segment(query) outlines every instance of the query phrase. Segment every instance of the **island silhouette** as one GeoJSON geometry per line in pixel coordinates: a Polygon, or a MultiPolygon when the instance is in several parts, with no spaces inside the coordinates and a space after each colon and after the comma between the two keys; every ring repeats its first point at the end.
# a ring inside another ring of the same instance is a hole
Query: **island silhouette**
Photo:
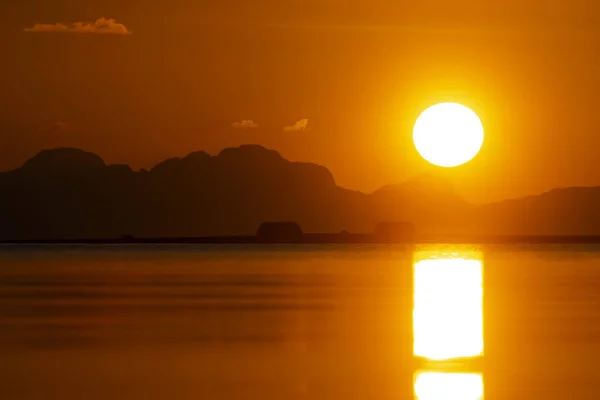
{"type": "Polygon", "coordinates": [[[287,242],[376,242],[421,240],[476,241],[480,238],[502,241],[510,237],[515,241],[597,241],[600,234],[600,186],[556,189],[540,195],[481,205],[471,204],[456,194],[450,182],[440,176],[429,174],[398,184],[386,186],[370,194],[346,189],[337,185],[331,172],[325,167],[310,163],[288,161],[275,151],[255,144],[225,149],[215,156],[197,151],[184,157],[165,160],[150,170],[133,171],[128,165],[108,165],[97,155],[74,148],[62,148],[42,151],[16,170],[0,173],[0,241],[111,241],[124,242],[147,241],[180,241],[287,242]]]}

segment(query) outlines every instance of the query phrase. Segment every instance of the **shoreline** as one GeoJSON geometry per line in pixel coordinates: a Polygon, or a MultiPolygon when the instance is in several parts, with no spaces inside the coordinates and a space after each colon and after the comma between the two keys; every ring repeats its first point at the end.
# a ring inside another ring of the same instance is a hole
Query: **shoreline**
{"type": "Polygon", "coordinates": [[[260,244],[264,245],[273,244],[482,244],[600,244],[600,235],[426,235],[418,236],[413,239],[397,240],[382,240],[370,234],[347,234],[343,235],[335,234],[305,234],[302,238],[275,240],[269,240],[252,236],[191,237],[153,238],[109,238],[87,239],[36,239],[14,240],[0,240],[0,244],[8,245],[13,244],[121,244],[252,244],[260,244]]]}

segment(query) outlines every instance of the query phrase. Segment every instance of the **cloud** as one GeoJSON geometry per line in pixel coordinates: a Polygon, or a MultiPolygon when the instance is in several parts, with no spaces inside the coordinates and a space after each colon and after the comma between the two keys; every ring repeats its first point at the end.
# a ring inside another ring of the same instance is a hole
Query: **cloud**
{"type": "Polygon", "coordinates": [[[253,129],[258,128],[259,125],[252,120],[241,120],[243,121],[231,123],[232,128],[243,129],[253,129]]]}
{"type": "Polygon", "coordinates": [[[303,131],[308,130],[308,119],[301,119],[293,125],[284,127],[284,131],[288,132],[303,131]]]}
{"type": "Polygon", "coordinates": [[[77,22],[69,24],[58,23],[54,24],[36,24],[31,28],[26,28],[24,32],[53,32],[76,33],[114,34],[126,35],[131,33],[125,25],[118,23],[113,19],[101,18],[92,23],[88,22],[77,22]]]}
{"type": "Polygon", "coordinates": [[[51,132],[64,131],[68,129],[69,129],[69,125],[66,123],[62,121],[58,121],[48,125],[42,126],[39,130],[42,132],[51,132]]]}

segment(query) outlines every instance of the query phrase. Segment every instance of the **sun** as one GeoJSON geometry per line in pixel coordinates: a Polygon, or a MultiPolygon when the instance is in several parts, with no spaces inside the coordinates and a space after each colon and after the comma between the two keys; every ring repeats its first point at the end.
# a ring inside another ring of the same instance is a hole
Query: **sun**
{"type": "Polygon", "coordinates": [[[454,167],[464,164],[474,158],[480,151],[484,138],[484,131],[482,123],[477,114],[467,107],[457,103],[441,103],[427,108],[418,118],[413,129],[413,140],[418,153],[426,160],[432,164],[442,167],[454,167]]]}

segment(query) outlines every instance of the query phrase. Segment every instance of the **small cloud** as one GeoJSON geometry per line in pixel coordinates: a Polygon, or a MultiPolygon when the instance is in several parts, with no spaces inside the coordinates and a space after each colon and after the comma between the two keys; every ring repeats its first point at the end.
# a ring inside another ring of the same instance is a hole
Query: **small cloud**
{"type": "Polygon", "coordinates": [[[50,132],[63,131],[68,129],[69,125],[66,123],[62,121],[58,121],[51,124],[43,126],[39,129],[42,132],[50,132]]]}
{"type": "Polygon", "coordinates": [[[253,129],[258,128],[259,125],[252,120],[241,120],[243,121],[231,123],[232,128],[243,129],[253,129]]]}
{"type": "Polygon", "coordinates": [[[113,19],[100,18],[94,22],[78,22],[67,24],[60,23],[52,24],[36,24],[31,28],[26,28],[24,32],[53,32],[76,33],[116,34],[127,35],[131,33],[125,25],[118,23],[113,19]]]}
{"type": "Polygon", "coordinates": [[[288,132],[292,132],[303,131],[308,130],[308,119],[301,119],[293,125],[284,127],[284,131],[288,132]]]}

